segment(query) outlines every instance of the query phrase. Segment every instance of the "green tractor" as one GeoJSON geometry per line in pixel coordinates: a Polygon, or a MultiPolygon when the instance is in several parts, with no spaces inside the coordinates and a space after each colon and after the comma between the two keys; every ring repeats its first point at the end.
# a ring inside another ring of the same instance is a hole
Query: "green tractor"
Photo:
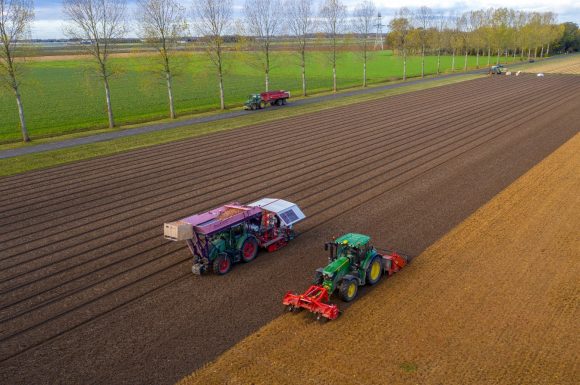
{"type": "Polygon", "coordinates": [[[325,250],[330,251],[329,259],[329,263],[326,267],[317,269],[314,284],[324,287],[330,293],[338,290],[340,298],[346,302],[350,302],[356,297],[358,290],[358,286],[362,286],[366,284],[373,285],[379,282],[383,272],[382,257],[378,253],[376,249],[369,244],[370,240],[370,236],[354,233],[348,233],[331,242],[325,244],[325,250]]]}
{"type": "Polygon", "coordinates": [[[348,233],[330,242],[325,244],[325,250],[330,251],[329,263],[326,267],[317,269],[313,285],[304,294],[296,294],[288,291],[281,302],[291,311],[306,309],[318,315],[318,319],[334,319],[339,316],[338,305],[328,303],[331,295],[337,290],[341,299],[346,302],[352,301],[357,295],[359,286],[377,284],[384,274],[391,275],[398,271],[408,263],[409,257],[401,255],[395,252],[386,250],[386,254],[379,253],[376,248],[371,245],[369,236],[355,233],[348,233]]]}

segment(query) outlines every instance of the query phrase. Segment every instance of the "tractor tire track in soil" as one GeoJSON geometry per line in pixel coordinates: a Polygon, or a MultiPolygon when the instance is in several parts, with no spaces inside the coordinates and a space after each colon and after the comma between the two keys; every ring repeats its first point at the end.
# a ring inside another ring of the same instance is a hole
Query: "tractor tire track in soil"
{"type": "Polygon", "coordinates": [[[169,383],[192,371],[279,314],[279,300],[286,290],[307,285],[314,268],[324,264],[326,258],[320,247],[326,238],[348,230],[370,233],[378,243],[418,253],[577,132],[580,113],[573,102],[580,95],[580,78],[559,76],[490,77],[372,101],[108,157],[1,179],[0,256],[0,378],[8,376],[10,383],[75,382],[136,383],[169,383]],[[161,224],[233,200],[248,201],[264,196],[276,196],[298,202],[309,217],[297,229],[303,233],[289,247],[272,254],[263,253],[252,264],[236,266],[228,276],[191,276],[188,250],[182,244],[163,241],[161,224]]]}

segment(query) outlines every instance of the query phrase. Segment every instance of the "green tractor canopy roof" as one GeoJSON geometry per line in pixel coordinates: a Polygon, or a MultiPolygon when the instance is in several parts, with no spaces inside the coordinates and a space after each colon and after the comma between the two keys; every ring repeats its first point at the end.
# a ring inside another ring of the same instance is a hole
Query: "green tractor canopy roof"
{"type": "Polygon", "coordinates": [[[370,240],[370,236],[354,233],[348,233],[341,236],[334,241],[337,244],[347,244],[352,247],[360,248],[365,246],[370,240]]]}

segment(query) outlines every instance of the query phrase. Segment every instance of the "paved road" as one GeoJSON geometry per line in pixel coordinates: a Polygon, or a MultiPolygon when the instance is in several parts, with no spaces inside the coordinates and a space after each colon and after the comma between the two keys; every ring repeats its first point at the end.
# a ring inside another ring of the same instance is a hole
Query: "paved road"
{"type": "MultiPolygon", "coordinates": [[[[73,147],[88,144],[100,142],[152,132],[210,122],[229,119],[254,113],[275,113],[275,109],[263,111],[246,111],[242,109],[212,116],[198,117],[180,121],[166,123],[154,124],[132,129],[123,130],[54,142],[41,144],[34,146],[0,151],[0,159],[4,159],[23,155],[43,152],[73,147]]],[[[447,74],[436,77],[418,79],[396,84],[389,84],[382,86],[355,90],[328,95],[312,97],[294,101],[283,108],[290,108],[324,101],[338,99],[358,95],[370,94],[421,83],[427,83],[442,79],[455,77],[465,75],[465,71],[459,73],[447,74]]],[[[481,69],[467,72],[467,74],[485,73],[487,70],[481,69]]]]}

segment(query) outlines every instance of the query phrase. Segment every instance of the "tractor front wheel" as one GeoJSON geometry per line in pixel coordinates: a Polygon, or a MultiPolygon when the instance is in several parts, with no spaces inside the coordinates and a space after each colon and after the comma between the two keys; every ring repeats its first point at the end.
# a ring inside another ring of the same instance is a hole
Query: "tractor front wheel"
{"type": "Polygon", "coordinates": [[[371,262],[368,267],[367,270],[367,283],[370,285],[374,285],[379,282],[380,279],[382,275],[383,271],[379,257],[375,257],[371,262]]]}
{"type": "Polygon", "coordinates": [[[260,109],[264,109],[266,106],[266,102],[262,101],[261,100],[259,107],[260,109]]]}
{"type": "Polygon", "coordinates": [[[340,295],[343,301],[348,302],[352,301],[356,296],[358,291],[358,284],[355,279],[344,279],[341,284],[340,289],[340,295]]]}
{"type": "Polygon", "coordinates": [[[220,275],[224,275],[228,273],[230,271],[232,263],[230,257],[225,254],[221,254],[214,260],[213,265],[213,270],[216,274],[220,275]]]}
{"type": "Polygon", "coordinates": [[[258,248],[258,244],[257,240],[253,237],[249,236],[251,237],[246,238],[241,247],[241,253],[242,261],[245,262],[249,262],[253,260],[257,256],[258,248]]]}

